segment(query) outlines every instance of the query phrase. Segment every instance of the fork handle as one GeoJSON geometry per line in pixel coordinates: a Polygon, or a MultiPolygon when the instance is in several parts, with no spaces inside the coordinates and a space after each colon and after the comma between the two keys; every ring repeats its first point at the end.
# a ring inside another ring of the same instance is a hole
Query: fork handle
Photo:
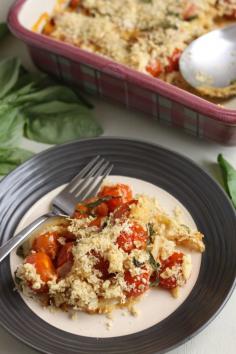
{"type": "Polygon", "coordinates": [[[3,245],[0,248],[0,262],[15,248],[31,234],[36,228],[42,224],[51,217],[56,215],[54,215],[50,213],[43,215],[38,218],[33,222],[22,230],[15,236],[13,237],[3,245]]]}

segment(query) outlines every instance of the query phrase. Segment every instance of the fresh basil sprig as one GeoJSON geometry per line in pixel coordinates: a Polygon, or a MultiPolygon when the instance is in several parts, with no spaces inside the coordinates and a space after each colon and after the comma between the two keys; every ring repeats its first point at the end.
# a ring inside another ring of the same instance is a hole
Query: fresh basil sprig
{"type": "Polygon", "coordinates": [[[236,209],[236,171],[232,165],[224,158],[222,154],[219,154],[218,157],[218,163],[221,169],[223,180],[226,191],[231,199],[234,206],[236,209]]]}
{"type": "MultiPolygon", "coordinates": [[[[98,136],[103,132],[101,127],[94,119],[91,111],[88,107],[89,103],[82,98],[78,92],[53,80],[46,75],[40,74],[30,74],[22,67],[18,58],[10,58],[0,61],[0,148],[6,150],[2,150],[0,156],[0,175],[4,175],[33,154],[18,147],[23,137],[42,143],[53,144],[58,144],[81,138],[98,136]]],[[[2,25],[0,26],[0,36],[1,32],[2,25]]]]}

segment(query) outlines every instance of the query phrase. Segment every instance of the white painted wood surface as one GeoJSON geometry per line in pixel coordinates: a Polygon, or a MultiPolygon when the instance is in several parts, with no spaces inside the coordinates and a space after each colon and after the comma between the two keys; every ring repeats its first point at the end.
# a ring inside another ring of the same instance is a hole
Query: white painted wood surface
{"type": "MultiPolygon", "coordinates": [[[[189,136],[180,131],[161,126],[158,122],[151,120],[143,114],[130,112],[122,108],[93,99],[96,107],[95,114],[97,119],[102,125],[104,129],[104,135],[109,136],[133,137],[156,143],[180,153],[192,159],[213,176],[219,178],[219,172],[216,163],[216,159],[219,152],[223,153],[228,160],[236,166],[236,147],[227,147],[211,142],[201,141],[194,137],[189,136]]],[[[171,351],[170,354],[236,354],[236,291],[230,299],[216,319],[205,329],[199,334],[185,344],[176,349],[171,351]]],[[[37,352],[16,339],[0,326],[0,354],[36,354],[37,352]]],[[[26,67],[30,69],[34,68],[24,45],[14,38],[9,38],[0,45],[0,59],[9,56],[19,56],[26,67]]],[[[13,0],[0,0],[0,21],[5,19],[8,10],[13,0]]],[[[41,151],[48,146],[24,140],[21,145],[36,152],[41,151]]]]}

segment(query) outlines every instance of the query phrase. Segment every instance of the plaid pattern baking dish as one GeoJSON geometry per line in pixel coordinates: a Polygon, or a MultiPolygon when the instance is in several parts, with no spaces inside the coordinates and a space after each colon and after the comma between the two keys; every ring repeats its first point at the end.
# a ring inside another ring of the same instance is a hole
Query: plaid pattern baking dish
{"type": "MultiPolygon", "coordinates": [[[[26,20],[27,15],[36,22],[38,14],[45,12],[46,1],[37,2],[30,0],[17,0],[10,11],[8,21],[11,31],[28,45],[31,56],[34,62],[40,69],[57,77],[68,84],[79,86],[83,91],[123,105],[129,109],[135,110],[147,113],[150,117],[170,126],[181,128],[186,132],[201,138],[214,140],[220,143],[230,145],[236,145],[236,110],[227,109],[221,106],[214,104],[172,85],[129,68],[96,54],[90,53],[68,44],[51,39],[46,36],[33,32],[26,20]],[[34,6],[38,7],[36,12],[34,6]]],[[[55,1],[51,0],[52,6],[55,1]]]]}

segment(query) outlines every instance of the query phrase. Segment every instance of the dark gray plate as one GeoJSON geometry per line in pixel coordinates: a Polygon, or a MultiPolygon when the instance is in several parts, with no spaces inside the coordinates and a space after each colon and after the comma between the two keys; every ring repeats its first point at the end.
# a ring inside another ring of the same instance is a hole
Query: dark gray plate
{"type": "Polygon", "coordinates": [[[10,271],[9,258],[0,265],[0,323],[15,336],[24,342],[41,351],[47,353],[64,354],[79,353],[83,354],[90,353],[116,353],[143,354],[164,352],[186,341],[206,326],[219,312],[228,299],[235,285],[236,265],[236,224],[235,213],[230,202],[220,187],[203,171],[191,161],[179,155],[158,146],[138,141],[113,138],[99,138],[79,141],[56,147],[37,155],[14,171],[0,183],[0,244],[8,240],[12,235],[19,221],[32,204],[45,194],[60,185],[69,181],[93,156],[100,154],[113,162],[115,166],[112,174],[134,177],[147,181],[164,189],[180,200],[190,212],[198,227],[205,235],[206,251],[203,255],[201,267],[197,282],[189,296],[179,308],[167,318],[150,328],[135,334],[119,337],[98,339],[74,335],[60,330],[48,324],[35,315],[25,304],[17,292],[12,291],[14,286],[10,271]]]}

